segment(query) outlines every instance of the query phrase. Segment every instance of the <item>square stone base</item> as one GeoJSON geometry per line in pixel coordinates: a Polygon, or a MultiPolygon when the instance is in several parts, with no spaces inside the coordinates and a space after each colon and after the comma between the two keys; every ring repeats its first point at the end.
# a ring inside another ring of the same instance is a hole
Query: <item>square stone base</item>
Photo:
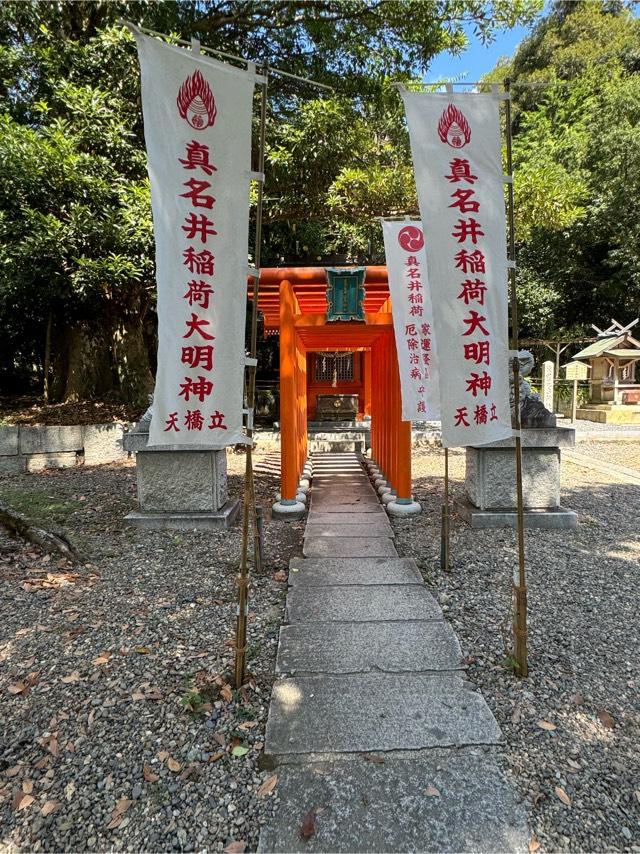
{"type": "MultiPolygon", "coordinates": [[[[454,503],[454,508],[461,518],[473,528],[517,528],[517,512],[512,508],[480,510],[469,501],[456,499],[454,503]]],[[[550,529],[564,530],[577,528],[577,513],[559,506],[558,507],[539,509],[524,509],[524,520],[525,528],[550,529]]]]}
{"type": "Polygon", "coordinates": [[[230,528],[236,520],[240,507],[240,500],[236,498],[228,501],[217,511],[172,513],[148,512],[133,511],[124,518],[127,523],[134,526],[151,529],[186,530],[212,530],[230,528]]]}

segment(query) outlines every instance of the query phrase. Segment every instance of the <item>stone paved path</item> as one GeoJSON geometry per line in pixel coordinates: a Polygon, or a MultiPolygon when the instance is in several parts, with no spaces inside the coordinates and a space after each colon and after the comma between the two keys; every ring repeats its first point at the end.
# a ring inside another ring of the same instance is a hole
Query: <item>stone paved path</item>
{"type": "Polygon", "coordinates": [[[523,812],[492,756],[501,732],[483,697],[465,680],[457,638],[423,583],[413,560],[398,558],[388,518],[355,454],[315,454],[311,501],[302,557],[291,561],[286,623],[281,630],[277,667],[279,678],[273,689],[264,752],[277,768],[280,807],[273,822],[260,834],[260,852],[335,851],[528,851],[528,836],[523,812]],[[300,834],[303,822],[314,829],[306,838],[300,834]]]}

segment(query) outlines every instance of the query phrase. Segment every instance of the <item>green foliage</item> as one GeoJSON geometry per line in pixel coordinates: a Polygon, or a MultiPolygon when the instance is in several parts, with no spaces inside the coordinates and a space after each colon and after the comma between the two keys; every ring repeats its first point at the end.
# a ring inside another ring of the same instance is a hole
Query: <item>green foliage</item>
{"type": "Polygon", "coordinates": [[[251,3],[227,0],[150,3],[83,0],[71,3],[30,2],[0,4],[0,318],[6,331],[0,344],[0,384],[15,386],[43,378],[46,329],[52,324],[53,372],[58,395],[71,397],[110,387],[128,399],[143,402],[150,379],[149,353],[154,351],[154,255],[140,103],[138,67],[132,37],[118,24],[121,16],[182,38],[199,37],[203,43],[333,85],[334,94],[318,97],[318,90],[276,75],[271,78],[263,264],[322,257],[331,252],[350,260],[374,257],[381,249],[377,216],[417,210],[401,104],[390,80],[420,78],[437,52],[461,52],[467,44],[466,26],[472,24],[476,37],[486,42],[499,30],[534,19],[543,0],[258,0],[251,3]]]}
{"type": "Polygon", "coordinates": [[[631,321],[640,310],[640,150],[638,146],[640,111],[640,23],[623,4],[576,3],[558,3],[522,45],[511,62],[502,61],[489,77],[494,80],[510,77],[514,99],[514,153],[517,238],[519,242],[519,290],[524,335],[556,335],[561,329],[608,321],[611,315],[631,321]]]}

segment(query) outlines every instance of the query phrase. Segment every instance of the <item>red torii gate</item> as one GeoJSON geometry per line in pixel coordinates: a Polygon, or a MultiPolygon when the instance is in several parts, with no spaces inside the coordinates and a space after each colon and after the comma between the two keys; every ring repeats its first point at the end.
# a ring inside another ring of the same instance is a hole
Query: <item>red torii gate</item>
{"type": "Polygon", "coordinates": [[[326,277],[324,268],[267,268],[260,271],[259,307],[264,316],[266,329],[280,329],[281,502],[295,502],[298,486],[307,457],[307,352],[332,350],[352,352],[360,350],[369,352],[371,435],[372,455],[400,503],[410,502],[412,497],[411,464],[411,422],[402,420],[399,376],[386,266],[366,267],[365,290],[365,321],[327,322],[326,277]]]}

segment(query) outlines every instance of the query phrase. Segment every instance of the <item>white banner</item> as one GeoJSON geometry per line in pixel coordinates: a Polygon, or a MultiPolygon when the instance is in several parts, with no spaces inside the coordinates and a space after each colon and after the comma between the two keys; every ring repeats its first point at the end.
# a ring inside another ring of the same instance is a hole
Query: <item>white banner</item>
{"type": "Polygon", "coordinates": [[[256,75],[192,53],[136,32],[142,80],[142,103],[156,247],[159,333],[158,364],[149,445],[223,446],[243,441],[242,420],[243,400],[252,105],[256,75]]]}
{"type": "Polygon", "coordinates": [[[403,91],[423,227],[428,237],[426,252],[438,348],[443,446],[448,447],[480,445],[512,436],[509,398],[507,265],[504,194],[498,100],[491,94],[429,94],[403,91]]]}
{"type": "Polygon", "coordinates": [[[382,225],[400,378],[402,399],[402,419],[414,421],[440,420],[440,410],[436,345],[433,330],[433,312],[424,247],[425,241],[421,222],[383,221],[382,225]]]}

